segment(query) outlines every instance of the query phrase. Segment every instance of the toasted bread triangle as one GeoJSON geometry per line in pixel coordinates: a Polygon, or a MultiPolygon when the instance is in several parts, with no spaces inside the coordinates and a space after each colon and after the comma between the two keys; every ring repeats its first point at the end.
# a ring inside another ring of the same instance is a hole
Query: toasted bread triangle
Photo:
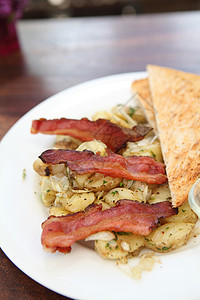
{"type": "Polygon", "coordinates": [[[190,189],[194,183],[200,176],[200,76],[171,69],[152,65],[147,66],[150,86],[155,114],[157,127],[159,134],[164,159],[166,166],[166,170],[172,197],[172,203],[175,208],[183,204],[188,198],[188,194],[190,189]]]}

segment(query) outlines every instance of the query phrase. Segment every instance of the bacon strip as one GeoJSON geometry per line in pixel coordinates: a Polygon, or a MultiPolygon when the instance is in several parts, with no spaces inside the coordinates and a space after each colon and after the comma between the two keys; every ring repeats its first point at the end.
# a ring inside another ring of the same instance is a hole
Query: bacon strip
{"type": "Polygon", "coordinates": [[[92,205],[87,208],[85,212],[80,212],[70,215],[58,217],[51,216],[42,224],[43,232],[42,230],[41,242],[45,250],[52,252],[58,251],[66,253],[71,252],[71,245],[76,241],[87,238],[90,235],[102,231],[130,232],[134,234],[142,235],[146,236],[155,228],[158,226],[160,218],[165,218],[177,214],[177,208],[172,208],[171,204],[169,201],[153,204],[152,205],[124,199],[119,201],[118,201],[116,206],[102,211],[102,205],[92,205]]]}
{"type": "Polygon", "coordinates": [[[69,135],[82,141],[90,141],[95,139],[100,140],[111,150],[115,152],[124,147],[128,141],[134,142],[143,139],[145,135],[151,131],[152,129],[146,126],[142,125],[135,126],[131,129],[123,127],[113,123],[108,120],[103,119],[99,119],[95,121],[91,121],[86,118],[83,118],[80,120],[62,118],[58,119],[48,120],[44,119],[34,120],[32,123],[31,133],[35,134],[37,133],[50,134],[69,135]]]}
{"type": "Polygon", "coordinates": [[[164,164],[155,161],[154,158],[138,156],[123,157],[123,156],[113,153],[109,152],[109,156],[103,157],[96,155],[92,152],[87,150],[80,152],[80,151],[60,149],[51,149],[43,152],[39,157],[44,163],[53,165],[56,164],[66,163],[70,170],[77,172],[79,174],[95,173],[96,172],[101,173],[108,176],[115,177],[119,177],[126,178],[130,180],[136,180],[151,183],[161,184],[167,182],[167,176],[165,175],[164,164]]]}

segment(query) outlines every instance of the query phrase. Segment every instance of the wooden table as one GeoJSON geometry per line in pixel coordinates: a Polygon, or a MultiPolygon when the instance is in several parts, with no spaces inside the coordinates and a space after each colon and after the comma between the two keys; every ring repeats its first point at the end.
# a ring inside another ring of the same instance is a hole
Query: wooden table
{"type": "MultiPolygon", "coordinates": [[[[137,71],[143,71],[148,63],[162,65],[200,74],[200,12],[116,17],[87,18],[58,20],[21,21],[18,25],[18,29],[21,46],[21,50],[0,59],[0,139],[20,117],[33,107],[53,94],[77,84],[92,79],[113,74],[137,71]]],[[[19,270],[1,251],[0,256],[1,261],[0,288],[1,299],[68,299],[45,288],[32,280],[19,270]]]]}

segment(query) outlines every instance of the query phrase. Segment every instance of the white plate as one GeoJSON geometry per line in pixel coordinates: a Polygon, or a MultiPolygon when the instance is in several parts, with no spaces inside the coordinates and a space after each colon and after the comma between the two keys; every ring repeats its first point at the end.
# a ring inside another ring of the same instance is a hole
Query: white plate
{"type": "Polygon", "coordinates": [[[0,147],[0,180],[1,202],[0,215],[1,247],[6,254],[18,268],[39,283],[54,291],[66,296],[77,299],[95,300],[118,299],[132,299],[136,300],[157,299],[195,300],[199,299],[200,291],[199,277],[200,271],[200,242],[198,238],[193,240],[186,246],[174,252],[161,256],[162,264],[156,264],[151,272],[144,273],[140,281],[135,281],[129,277],[116,266],[115,262],[102,259],[92,250],[77,243],[73,246],[72,253],[65,255],[60,253],[50,254],[43,251],[40,241],[41,229],[41,224],[47,217],[47,213],[40,200],[38,188],[35,182],[35,175],[32,169],[32,163],[42,151],[51,146],[54,140],[54,136],[40,135],[30,135],[31,120],[42,117],[51,118],[61,117],[78,118],[85,116],[89,117],[96,111],[109,109],[117,103],[125,103],[131,94],[130,87],[132,80],[144,77],[146,73],[128,73],[94,80],[69,89],[58,94],[45,101],[30,111],[15,124],[2,140],[0,147]],[[23,181],[22,170],[26,169],[26,177],[23,181]]]}

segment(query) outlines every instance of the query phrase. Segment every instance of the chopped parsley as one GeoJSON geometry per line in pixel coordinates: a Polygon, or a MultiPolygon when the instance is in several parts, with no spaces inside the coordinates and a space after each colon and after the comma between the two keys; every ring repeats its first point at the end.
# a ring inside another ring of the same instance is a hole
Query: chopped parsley
{"type": "Polygon", "coordinates": [[[116,232],[117,235],[132,235],[132,233],[130,232],[126,232],[120,231],[122,232],[116,232]]]}
{"type": "Polygon", "coordinates": [[[105,245],[105,248],[110,248],[108,249],[112,250],[112,248],[109,242],[105,245]]]}
{"type": "Polygon", "coordinates": [[[155,244],[151,242],[149,242],[147,243],[153,246],[155,246],[155,244]]]}
{"type": "Polygon", "coordinates": [[[150,240],[151,242],[151,240],[145,237],[145,240],[149,242],[150,240]]]}
{"type": "Polygon", "coordinates": [[[119,192],[117,190],[115,191],[110,192],[114,195],[115,195],[119,192]]]}
{"type": "Polygon", "coordinates": [[[165,247],[159,248],[157,246],[157,250],[161,251],[165,251],[169,250],[172,246],[172,243],[169,247],[163,246],[165,247]]]}
{"type": "Polygon", "coordinates": [[[172,247],[172,243],[169,247],[164,247],[163,246],[162,251],[166,251],[170,249],[172,247]]]}
{"type": "Polygon", "coordinates": [[[26,173],[26,169],[23,169],[22,177],[24,181],[25,179],[27,174],[26,173]]]}
{"type": "Polygon", "coordinates": [[[155,245],[152,241],[152,240],[145,237],[145,239],[148,243],[149,244],[153,246],[155,246],[155,245]]]}
{"type": "Polygon", "coordinates": [[[132,116],[134,115],[136,110],[132,107],[129,107],[129,111],[128,114],[130,117],[134,117],[132,116]]]}

